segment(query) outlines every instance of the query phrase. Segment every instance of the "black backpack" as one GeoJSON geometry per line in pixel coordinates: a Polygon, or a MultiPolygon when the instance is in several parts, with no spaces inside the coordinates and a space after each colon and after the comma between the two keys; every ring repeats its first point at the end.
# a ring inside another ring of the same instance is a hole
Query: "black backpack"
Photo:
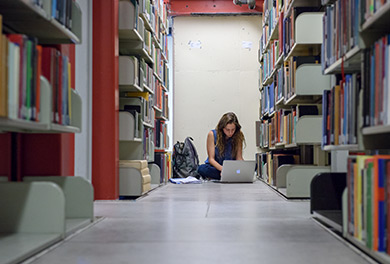
{"type": "Polygon", "coordinates": [[[177,141],[173,148],[172,160],[173,174],[173,178],[185,178],[189,176],[194,176],[192,177],[201,178],[197,171],[199,165],[199,161],[197,152],[195,147],[192,142],[194,140],[190,137],[187,137],[184,142],[177,141]]]}

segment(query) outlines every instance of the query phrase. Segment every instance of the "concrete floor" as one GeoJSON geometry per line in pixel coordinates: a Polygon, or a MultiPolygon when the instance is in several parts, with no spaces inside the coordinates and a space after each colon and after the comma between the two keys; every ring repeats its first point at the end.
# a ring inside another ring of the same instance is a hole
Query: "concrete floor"
{"type": "Polygon", "coordinates": [[[224,184],[212,182],[200,184],[175,185],[170,183],[155,190],[136,201],[95,201],[95,215],[101,217],[96,223],[72,236],[46,252],[26,261],[26,263],[42,264],[71,263],[83,264],[132,263],[174,264],[211,263],[289,263],[293,264],[312,263],[370,263],[368,259],[362,257],[347,245],[325,230],[311,218],[308,201],[286,201],[262,182],[251,184],[224,184]]]}

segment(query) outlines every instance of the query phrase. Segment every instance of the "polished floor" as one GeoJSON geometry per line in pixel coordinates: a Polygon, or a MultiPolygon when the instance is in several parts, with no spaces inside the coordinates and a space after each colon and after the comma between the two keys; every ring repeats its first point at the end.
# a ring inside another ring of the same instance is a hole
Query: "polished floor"
{"type": "Polygon", "coordinates": [[[84,264],[149,263],[158,264],[227,263],[276,263],[302,264],[307,263],[371,263],[368,259],[363,257],[356,251],[315,222],[309,212],[309,201],[286,201],[262,182],[251,184],[224,184],[212,182],[206,182],[201,184],[183,184],[177,185],[170,183],[158,188],[136,201],[95,201],[95,215],[99,218],[94,224],[71,236],[61,243],[25,262],[27,263],[42,264],[71,263],[84,264]]]}

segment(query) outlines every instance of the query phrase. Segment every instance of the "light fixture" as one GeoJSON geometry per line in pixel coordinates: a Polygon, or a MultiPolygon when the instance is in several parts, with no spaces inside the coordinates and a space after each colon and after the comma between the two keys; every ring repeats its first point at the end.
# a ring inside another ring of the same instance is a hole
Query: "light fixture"
{"type": "Polygon", "coordinates": [[[249,9],[254,9],[256,5],[256,0],[233,0],[233,3],[236,5],[242,6],[240,5],[244,4],[248,4],[249,9]]]}

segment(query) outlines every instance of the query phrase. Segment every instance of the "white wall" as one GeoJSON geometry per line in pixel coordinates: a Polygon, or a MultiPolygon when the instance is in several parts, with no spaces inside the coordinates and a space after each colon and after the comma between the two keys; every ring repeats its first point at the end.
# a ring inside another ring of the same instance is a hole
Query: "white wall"
{"type": "Polygon", "coordinates": [[[78,0],[77,2],[80,6],[82,13],[82,43],[76,45],[76,59],[75,78],[76,88],[82,99],[82,132],[75,134],[75,176],[81,176],[91,181],[91,153],[92,131],[92,53],[92,0],[78,0]]]}
{"type": "Polygon", "coordinates": [[[260,66],[258,60],[258,45],[261,34],[261,16],[200,16],[198,17],[175,17],[173,21],[174,56],[173,113],[173,142],[182,141],[188,136],[192,136],[202,164],[207,157],[206,148],[206,136],[209,130],[214,129],[223,113],[231,111],[236,112],[248,145],[244,150],[244,159],[254,160],[256,151],[255,132],[255,122],[258,118],[259,99],[258,82],[258,71],[260,66]]]}

